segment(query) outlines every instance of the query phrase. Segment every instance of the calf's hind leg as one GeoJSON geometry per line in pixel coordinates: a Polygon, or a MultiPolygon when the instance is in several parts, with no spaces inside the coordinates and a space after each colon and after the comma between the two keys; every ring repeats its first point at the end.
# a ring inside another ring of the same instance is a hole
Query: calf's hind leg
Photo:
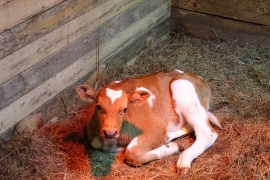
{"type": "Polygon", "coordinates": [[[208,121],[208,116],[206,111],[202,105],[201,105],[193,85],[191,82],[184,80],[177,80],[171,83],[171,89],[173,96],[175,108],[177,113],[184,116],[187,122],[195,130],[196,140],[191,147],[186,150],[180,155],[176,165],[177,173],[184,173],[182,174],[188,173],[191,165],[192,161],[200,155],[214,143],[217,137],[217,133],[214,132],[211,128],[208,121]]]}
{"type": "Polygon", "coordinates": [[[184,174],[188,173],[191,165],[192,161],[200,155],[206,150],[210,147],[211,147],[217,138],[217,133],[211,131],[211,130],[207,125],[205,126],[201,126],[197,129],[198,128],[194,128],[196,137],[196,140],[191,147],[190,147],[186,150],[180,155],[176,165],[176,169],[178,174],[182,173],[184,174]]]}

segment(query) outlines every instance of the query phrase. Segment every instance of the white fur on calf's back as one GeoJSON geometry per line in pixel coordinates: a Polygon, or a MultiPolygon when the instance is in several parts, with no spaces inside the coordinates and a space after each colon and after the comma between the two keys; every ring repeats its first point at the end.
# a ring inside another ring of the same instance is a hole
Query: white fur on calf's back
{"type": "Polygon", "coordinates": [[[183,75],[184,71],[176,69],[174,70],[178,71],[181,75],[182,73],[183,75]]]}

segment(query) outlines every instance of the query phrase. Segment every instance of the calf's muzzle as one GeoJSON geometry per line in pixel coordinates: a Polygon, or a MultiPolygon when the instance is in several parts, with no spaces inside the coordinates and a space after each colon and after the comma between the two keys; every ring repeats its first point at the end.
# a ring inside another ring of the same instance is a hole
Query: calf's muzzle
{"type": "Polygon", "coordinates": [[[117,131],[115,131],[103,130],[104,134],[104,137],[107,139],[111,139],[109,140],[114,139],[115,139],[115,137],[117,133],[117,131]]]}

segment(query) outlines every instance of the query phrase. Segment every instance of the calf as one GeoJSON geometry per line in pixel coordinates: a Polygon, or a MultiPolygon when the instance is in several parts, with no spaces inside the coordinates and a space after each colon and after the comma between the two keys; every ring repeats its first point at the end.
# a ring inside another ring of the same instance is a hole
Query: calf
{"type": "Polygon", "coordinates": [[[90,121],[86,122],[86,130],[88,139],[93,148],[98,149],[104,149],[117,146],[118,150],[124,147],[116,143],[121,135],[121,130],[124,120],[138,128],[140,133],[134,135],[126,145],[124,156],[126,162],[136,166],[174,154],[182,150],[175,142],[171,142],[173,139],[194,131],[196,136],[196,140],[193,145],[181,153],[176,165],[177,173],[188,173],[192,162],[196,158],[200,155],[214,143],[218,136],[214,129],[211,127],[210,122],[221,128],[221,126],[216,117],[208,111],[211,97],[211,91],[207,82],[200,77],[190,73],[185,73],[179,70],[172,70],[174,71],[160,72],[135,78],[130,78],[125,80],[112,82],[98,90],[96,90],[87,85],[79,85],[76,89],[80,97],[84,100],[94,104],[94,113],[90,121]]]}

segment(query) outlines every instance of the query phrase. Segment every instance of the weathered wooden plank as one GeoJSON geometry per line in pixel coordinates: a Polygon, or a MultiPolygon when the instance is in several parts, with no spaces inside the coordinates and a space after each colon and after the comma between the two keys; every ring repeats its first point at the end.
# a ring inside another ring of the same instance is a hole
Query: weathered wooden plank
{"type": "MultiPolygon", "coordinates": [[[[112,39],[114,39],[115,40],[105,42],[101,47],[100,52],[100,56],[99,56],[101,60],[106,59],[107,54],[114,55],[112,54],[118,53],[119,50],[124,46],[130,42],[134,41],[139,35],[145,32],[153,27],[161,21],[168,18],[170,10],[169,4],[171,4],[169,2],[165,0],[163,4],[159,4],[159,8],[153,11],[138,22],[138,26],[142,26],[140,28],[136,27],[137,22],[132,24],[132,25],[127,28],[122,32],[112,39]],[[138,31],[140,29],[142,30],[139,34],[138,31]]],[[[157,0],[155,0],[156,3],[157,0]]]]}
{"type": "MultiPolygon", "coordinates": [[[[0,129],[0,133],[3,132],[26,116],[34,110],[39,107],[54,96],[70,85],[78,80],[80,76],[82,76],[86,74],[88,70],[86,67],[94,66],[94,61],[90,59],[90,61],[88,56],[86,56],[79,60],[74,64],[64,70],[60,73],[56,75],[52,78],[45,82],[41,85],[13,103],[11,105],[0,111],[1,116],[0,119],[1,124],[0,129]]],[[[95,53],[90,54],[90,57],[95,57],[95,53]]]]}
{"type": "MultiPolygon", "coordinates": [[[[154,46],[162,41],[169,36],[169,17],[168,15],[167,19],[164,19],[153,28],[151,29],[135,40],[131,42],[123,48],[113,54],[103,62],[106,63],[106,67],[117,64],[122,65],[128,63],[128,61],[140,54],[140,52],[144,51],[145,49],[150,48],[154,46]]],[[[118,79],[112,79],[112,81],[115,80],[120,80],[118,79]]],[[[114,70],[117,71],[117,70],[118,69],[114,70]]]]}
{"type": "MultiPolygon", "coordinates": [[[[53,54],[39,63],[23,72],[6,82],[0,85],[0,109],[2,109],[39,85],[46,80],[89,52],[96,48],[98,40],[101,45],[120,32],[127,28],[133,23],[143,18],[152,11],[157,8],[161,5],[167,2],[166,0],[149,0],[135,5],[128,10],[108,21],[101,26],[95,29],[89,33],[83,36],[59,51],[53,54]]],[[[113,49],[116,47],[112,47],[109,49],[113,49]]],[[[128,34],[125,36],[129,36],[128,34]]]]}
{"type": "Polygon", "coordinates": [[[12,0],[0,0],[0,6],[2,6],[2,5],[7,3],[11,1],[14,1],[12,0]]]}
{"type": "Polygon", "coordinates": [[[0,77],[0,85],[6,81],[15,76],[59,50],[77,39],[92,30],[96,28],[108,20],[117,15],[123,12],[139,2],[139,0],[111,0],[91,10],[83,15],[72,21],[49,33],[30,44],[22,48],[10,55],[0,60],[0,67],[2,73],[0,77]]]}
{"type": "Polygon", "coordinates": [[[35,15],[65,1],[66,0],[53,0],[39,1],[37,4],[36,0],[15,0],[8,3],[3,4],[0,8],[0,32],[1,32],[10,28],[35,15]]]}
{"type": "Polygon", "coordinates": [[[241,20],[254,23],[266,25],[270,25],[270,1],[268,0],[259,0],[261,1],[253,0],[248,0],[244,1],[240,0],[172,0],[172,7],[174,7],[209,14],[225,17],[241,20]]]}
{"type": "MultiPolygon", "coordinates": [[[[78,80],[86,75],[95,65],[95,55],[96,51],[94,50],[88,54],[72,64],[36,88],[5,108],[0,111],[0,134],[2,133],[26,116],[38,108],[51,99],[66,88],[74,83],[78,80]]],[[[169,17],[169,2],[152,12],[144,18],[134,23],[128,28],[124,31],[118,34],[109,41],[100,46],[100,57],[101,62],[106,60],[106,58],[109,58],[112,53],[118,51],[126,45],[133,41],[141,35],[151,29],[160,22],[162,22],[169,17]],[[114,45],[119,43],[119,47],[114,45]]]]}
{"type": "Polygon", "coordinates": [[[230,19],[198,13],[193,12],[176,8],[172,8],[171,13],[171,31],[177,31],[179,26],[189,33],[195,36],[209,39],[216,38],[224,39],[228,41],[232,41],[236,40],[242,44],[250,43],[256,45],[257,47],[270,48],[270,26],[261,25],[257,24],[250,23],[246,23],[242,21],[234,21],[230,19]]]}
{"type": "Polygon", "coordinates": [[[82,15],[92,9],[109,0],[70,0],[64,2],[45,11],[35,16],[4,32],[0,33],[0,59],[10,54],[32,42],[52,31],[58,28],[68,22],[82,15]]]}
{"type": "MultiPolygon", "coordinates": [[[[49,121],[48,120],[57,115],[58,116],[65,115],[66,111],[71,112],[75,108],[84,103],[81,99],[80,99],[75,90],[76,86],[80,84],[86,83],[86,82],[91,74],[92,76],[96,68],[88,73],[83,77],[79,80],[67,88],[47,102],[41,107],[34,111],[33,114],[37,113],[41,113],[45,123],[49,121]]],[[[169,29],[169,18],[165,19],[153,28],[145,33],[140,35],[135,41],[124,47],[120,51],[109,58],[105,62],[108,67],[112,63],[116,63],[119,65],[123,65],[129,60],[137,56],[139,51],[140,52],[144,50],[149,47],[147,43],[147,39],[151,38],[153,45],[157,44],[158,42],[162,41],[162,37],[168,35],[169,29]]],[[[90,82],[93,83],[95,82],[90,82]]]]}

